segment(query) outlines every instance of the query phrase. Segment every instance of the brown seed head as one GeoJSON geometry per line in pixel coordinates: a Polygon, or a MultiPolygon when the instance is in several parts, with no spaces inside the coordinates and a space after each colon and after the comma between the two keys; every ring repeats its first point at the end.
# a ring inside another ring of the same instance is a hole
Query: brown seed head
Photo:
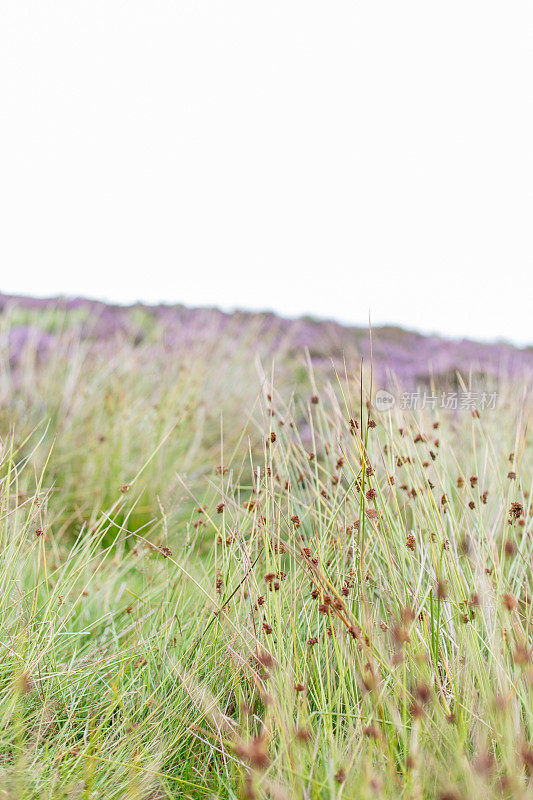
{"type": "Polygon", "coordinates": [[[431,695],[431,691],[429,685],[422,682],[417,685],[415,691],[415,696],[418,701],[424,704],[428,703],[430,699],[431,695]]]}
{"type": "Polygon", "coordinates": [[[311,732],[309,729],[302,727],[297,729],[295,734],[298,741],[306,743],[312,740],[312,736],[311,732]]]}
{"type": "Polygon", "coordinates": [[[531,658],[531,649],[523,642],[519,642],[516,646],[513,655],[513,659],[515,664],[522,666],[530,662],[531,658]]]}
{"type": "Polygon", "coordinates": [[[346,774],[343,768],[341,767],[340,767],[334,776],[335,780],[339,783],[344,783],[346,779],[346,774]]]}
{"type": "Polygon", "coordinates": [[[369,724],[363,728],[363,734],[368,737],[377,740],[380,738],[380,733],[378,727],[373,724],[369,724]]]}
{"type": "Polygon", "coordinates": [[[271,668],[274,663],[272,656],[268,652],[263,650],[257,656],[257,660],[260,664],[266,668],[271,668]]]}
{"type": "Polygon", "coordinates": [[[524,744],[521,749],[521,755],[524,765],[529,773],[533,773],[533,749],[531,746],[524,744]]]}
{"type": "Polygon", "coordinates": [[[410,707],[410,713],[414,719],[421,719],[425,714],[422,704],[415,700],[410,707]]]}
{"type": "Polygon", "coordinates": [[[455,789],[450,788],[440,792],[438,796],[439,800],[461,800],[461,797],[455,789]]]}
{"type": "Polygon", "coordinates": [[[262,737],[258,736],[248,743],[240,743],[235,746],[235,752],[242,758],[250,762],[251,765],[257,769],[262,770],[266,769],[270,763],[264,740],[262,737]]]}
{"type": "Polygon", "coordinates": [[[438,600],[443,600],[447,598],[448,593],[446,581],[437,581],[436,592],[438,600]]]}
{"type": "Polygon", "coordinates": [[[513,611],[518,605],[517,601],[515,597],[512,593],[509,592],[504,594],[502,599],[504,605],[509,611],[513,611]]]}
{"type": "Polygon", "coordinates": [[[504,546],[505,553],[508,557],[513,556],[516,552],[516,547],[514,543],[509,539],[507,539],[504,546]]]}

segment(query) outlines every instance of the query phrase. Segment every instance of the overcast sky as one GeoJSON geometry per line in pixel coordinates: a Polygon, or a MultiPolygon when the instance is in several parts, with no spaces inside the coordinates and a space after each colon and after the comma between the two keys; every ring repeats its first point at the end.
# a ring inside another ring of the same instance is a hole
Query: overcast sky
{"type": "Polygon", "coordinates": [[[0,291],[33,294],[79,294],[125,302],[138,300],[270,309],[289,315],[308,313],[355,323],[395,323],[426,331],[532,343],[533,175],[533,2],[337,0],[267,0],[1,0],[0,11],[0,291]]]}

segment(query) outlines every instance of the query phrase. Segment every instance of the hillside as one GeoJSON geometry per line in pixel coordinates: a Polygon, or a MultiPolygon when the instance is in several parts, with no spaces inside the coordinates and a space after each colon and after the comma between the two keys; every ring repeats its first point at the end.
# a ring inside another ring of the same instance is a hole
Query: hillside
{"type": "MultiPolygon", "coordinates": [[[[370,338],[368,329],[342,325],[333,321],[321,321],[308,318],[286,319],[269,312],[224,312],[215,308],[190,308],[179,305],[147,305],[120,306],[84,299],[14,297],[0,294],[0,318],[8,332],[6,344],[11,362],[16,362],[28,345],[43,357],[52,350],[67,327],[81,340],[97,345],[130,341],[137,346],[149,344],[176,351],[192,347],[220,345],[220,341],[245,343],[250,351],[295,354],[299,355],[308,350],[313,363],[329,369],[332,361],[340,367],[346,359],[352,365],[363,358],[366,365],[370,364],[370,338]]],[[[482,343],[466,339],[451,340],[394,327],[374,327],[372,335],[372,357],[375,380],[386,386],[393,375],[404,388],[426,383],[429,377],[451,379],[457,370],[463,375],[487,375],[495,378],[533,373],[533,347],[518,348],[504,342],[482,343]]]]}

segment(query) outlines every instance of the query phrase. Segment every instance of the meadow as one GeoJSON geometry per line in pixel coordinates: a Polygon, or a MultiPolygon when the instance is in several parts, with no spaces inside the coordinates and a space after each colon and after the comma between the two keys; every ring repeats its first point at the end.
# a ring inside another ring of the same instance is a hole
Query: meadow
{"type": "MultiPolygon", "coordinates": [[[[257,798],[317,800],[533,798],[533,644],[531,375],[522,370],[484,377],[479,369],[428,379],[424,391],[479,389],[498,393],[495,407],[442,408],[438,403],[379,411],[373,403],[378,384],[371,357],[361,363],[357,342],[330,357],[269,329],[238,319],[219,335],[172,338],[162,324],[138,308],[124,312],[121,330],[97,337],[87,333],[85,309],[12,308],[2,313],[0,325],[0,800],[88,798],[155,800],[166,798],[257,798]]],[[[389,387],[397,399],[403,387],[391,377],[389,387]]]]}

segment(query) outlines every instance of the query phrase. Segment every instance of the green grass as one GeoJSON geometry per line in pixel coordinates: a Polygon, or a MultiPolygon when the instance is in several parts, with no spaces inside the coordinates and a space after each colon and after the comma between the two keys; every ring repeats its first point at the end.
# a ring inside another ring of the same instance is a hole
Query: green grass
{"type": "Polygon", "coordinates": [[[532,403],[524,385],[501,383],[495,411],[368,411],[370,378],[349,362],[346,376],[312,371],[303,357],[279,350],[274,368],[265,348],[257,365],[249,355],[251,345],[222,341],[217,348],[169,355],[153,337],[140,347],[124,339],[98,351],[78,339],[70,322],[50,360],[40,363],[28,352],[17,367],[4,362],[1,373],[0,554],[0,798],[9,798],[377,798],[532,798],[533,746],[531,435],[526,429],[532,403]]]}

